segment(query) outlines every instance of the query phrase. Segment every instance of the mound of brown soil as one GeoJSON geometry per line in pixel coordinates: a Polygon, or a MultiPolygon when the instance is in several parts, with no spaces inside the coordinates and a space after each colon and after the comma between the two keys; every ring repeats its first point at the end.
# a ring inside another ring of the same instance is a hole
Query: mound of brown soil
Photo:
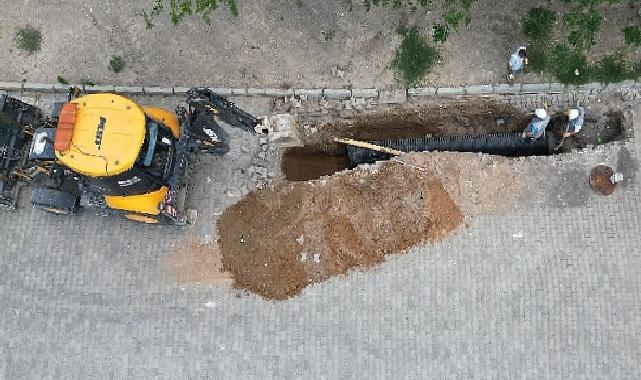
{"type": "Polygon", "coordinates": [[[397,163],[389,162],[379,166],[367,167],[315,182],[282,183],[274,189],[255,192],[225,211],[218,223],[219,242],[223,257],[223,268],[232,273],[235,286],[247,289],[270,299],[285,299],[297,294],[307,285],[346,272],[352,268],[370,266],[384,261],[387,254],[400,253],[418,244],[443,237],[458,226],[463,218],[460,211],[431,171],[414,169],[397,163]]]}

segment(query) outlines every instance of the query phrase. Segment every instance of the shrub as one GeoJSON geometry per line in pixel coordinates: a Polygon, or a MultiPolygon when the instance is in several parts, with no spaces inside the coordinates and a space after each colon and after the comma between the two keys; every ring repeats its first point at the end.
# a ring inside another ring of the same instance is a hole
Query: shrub
{"type": "Polygon", "coordinates": [[[449,28],[445,25],[437,23],[434,23],[432,27],[433,31],[433,40],[436,42],[444,43],[447,39],[449,35],[449,28]]]}
{"type": "Polygon", "coordinates": [[[632,79],[635,77],[633,68],[629,67],[624,57],[618,53],[614,55],[610,55],[603,58],[593,67],[592,72],[593,79],[603,83],[613,83],[622,81],[628,79],[632,79]]]}
{"type": "Polygon", "coordinates": [[[43,38],[42,34],[40,30],[30,25],[27,25],[23,27],[18,29],[15,36],[15,40],[17,48],[22,51],[28,54],[33,54],[41,49],[43,38]]]}
{"type": "Polygon", "coordinates": [[[557,44],[552,50],[549,59],[548,69],[561,83],[568,84],[580,84],[587,83],[590,78],[590,69],[587,63],[586,56],[581,52],[575,49],[571,49],[566,45],[557,44]]]}
{"type": "Polygon", "coordinates": [[[125,66],[125,62],[122,56],[119,56],[113,55],[109,63],[109,69],[115,73],[119,73],[123,70],[125,66]]]}
{"type": "Polygon", "coordinates": [[[420,33],[418,27],[413,27],[406,30],[403,41],[397,50],[392,64],[402,75],[403,79],[407,86],[412,86],[419,82],[422,78],[430,72],[439,59],[439,53],[437,49],[429,44],[426,40],[420,33]]]}
{"type": "Polygon", "coordinates": [[[539,73],[543,72],[546,70],[548,58],[548,50],[546,45],[541,43],[536,43],[529,46],[527,50],[528,51],[527,55],[529,64],[528,66],[529,70],[539,73]]]}
{"type": "Polygon", "coordinates": [[[633,44],[637,46],[641,46],[641,28],[638,26],[628,26],[623,29],[626,44],[631,45],[633,44]]]}
{"type": "Polygon", "coordinates": [[[598,12],[593,6],[588,10],[580,9],[567,13],[564,17],[564,22],[571,30],[567,41],[573,46],[579,49],[589,50],[595,43],[595,36],[598,31],[601,21],[601,17],[598,12]]]}
{"type": "Polygon", "coordinates": [[[530,9],[522,21],[523,27],[523,33],[530,39],[534,41],[541,41],[548,38],[556,18],[555,14],[553,11],[540,7],[536,7],[530,9]]]}
{"type": "Polygon", "coordinates": [[[68,80],[60,75],[58,75],[57,78],[57,82],[61,84],[69,84],[68,80]]]}

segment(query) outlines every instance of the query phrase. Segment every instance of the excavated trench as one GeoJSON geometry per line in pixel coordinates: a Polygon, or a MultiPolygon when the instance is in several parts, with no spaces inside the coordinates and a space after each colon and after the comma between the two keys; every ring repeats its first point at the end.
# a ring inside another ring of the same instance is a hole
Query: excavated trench
{"type": "Polygon", "coordinates": [[[295,181],[311,180],[353,167],[360,163],[389,159],[389,155],[360,148],[347,147],[332,141],[336,137],[375,142],[379,145],[387,146],[404,151],[423,150],[416,147],[427,146],[427,150],[471,152],[480,152],[511,157],[560,154],[568,151],[606,143],[624,138],[626,133],[624,114],[620,111],[599,112],[595,110],[588,110],[583,129],[578,135],[567,139],[559,150],[554,149],[560,140],[568,119],[561,113],[553,114],[545,138],[537,141],[527,141],[520,138],[520,134],[528,124],[531,116],[508,105],[487,101],[478,101],[389,112],[360,119],[350,124],[332,124],[319,127],[316,134],[304,137],[305,147],[287,149],[283,157],[282,170],[287,180],[295,181]],[[403,140],[401,145],[395,140],[403,140]]]}

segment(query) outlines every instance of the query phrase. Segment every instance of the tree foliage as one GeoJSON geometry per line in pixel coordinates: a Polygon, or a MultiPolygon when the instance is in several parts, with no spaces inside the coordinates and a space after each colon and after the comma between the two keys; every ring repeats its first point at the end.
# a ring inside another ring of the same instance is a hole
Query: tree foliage
{"type": "Polygon", "coordinates": [[[147,29],[153,29],[155,18],[162,14],[167,7],[172,24],[177,25],[183,21],[185,17],[196,15],[200,16],[207,24],[211,23],[211,14],[221,5],[226,6],[231,14],[235,16],[239,16],[239,11],[235,0],[156,0],[150,11],[143,10],[143,16],[145,20],[147,29]]]}

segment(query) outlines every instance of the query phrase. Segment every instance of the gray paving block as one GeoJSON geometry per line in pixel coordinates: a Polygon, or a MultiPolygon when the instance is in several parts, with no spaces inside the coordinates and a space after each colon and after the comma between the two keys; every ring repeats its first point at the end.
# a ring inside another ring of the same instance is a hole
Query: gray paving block
{"type": "Polygon", "coordinates": [[[570,91],[572,88],[569,87],[561,83],[555,82],[553,82],[549,84],[549,91],[555,93],[562,93],[570,91]]]}
{"type": "Polygon", "coordinates": [[[310,98],[319,98],[323,96],[323,89],[306,89],[302,88],[304,89],[294,89],[294,94],[297,96],[306,96],[310,98]]]}
{"type": "Polygon", "coordinates": [[[191,88],[187,87],[173,87],[173,93],[176,95],[186,95],[187,93],[191,88]]]}
{"type": "Polygon", "coordinates": [[[111,93],[115,92],[115,86],[109,85],[84,85],[84,91],[90,93],[111,93]]]}
{"type": "Polygon", "coordinates": [[[67,84],[56,83],[55,85],[54,83],[54,89],[56,93],[68,93],[70,88],[74,87],[83,90],[84,86],[85,85],[79,84],[75,84],[71,83],[67,84]]]}
{"type": "Polygon", "coordinates": [[[233,89],[231,88],[210,88],[211,91],[219,95],[226,96],[234,95],[233,94],[233,89]]]}
{"type": "Polygon", "coordinates": [[[268,96],[278,97],[293,96],[294,94],[294,90],[292,89],[271,88],[270,88],[266,88],[264,93],[268,96]]]}
{"type": "Polygon", "coordinates": [[[352,96],[352,97],[357,98],[366,98],[364,99],[378,98],[379,96],[379,90],[375,88],[355,88],[351,90],[352,96]]]}
{"type": "Polygon", "coordinates": [[[432,96],[436,95],[437,91],[438,90],[434,87],[420,87],[416,88],[409,88],[407,91],[408,96],[415,97],[423,97],[432,96]]]}
{"type": "Polygon", "coordinates": [[[493,93],[493,86],[491,85],[471,85],[466,87],[466,93],[471,95],[484,94],[489,94],[493,93]]]}
{"type": "Polygon", "coordinates": [[[605,87],[604,84],[597,82],[589,82],[591,83],[582,84],[578,86],[578,89],[585,90],[599,90],[604,88],[605,87]]]}
{"type": "Polygon", "coordinates": [[[54,86],[54,84],[50,83],[31,83],[27,82],[23,84],[23,88],[25,91],[36,92],[53,92],[55,91],[54,86]]]}
{"type": "Polygon", "coordinates": [[[461,95],[465,93],[465,88],[463,87],[441,87],[437,88],[437,94],[440,95],[461,95]]]}
{"type": "Polygon", "coordinates": [[[232,88],[231,90],[231,94],[233,95],[246,96],[247,94],[247,89],[245,88],[232,88]]]}
{"type": "Polygon", "coordinates": [[[521,92],[521,85],[522,84],[518,83],[512,85],[504,83],[500,84],[498,84],[494,86],[494,93],[497,94],[517,94],[521,92]]]}
{"type": "Polygon", "coordinates": [[[23,83],[19,82],[0,82],[0,89],[11,90],[21,90],[23,85],[23,83]]]}
{"type": "Polygon", "coordinates": [[[142,86],[116,86],[114,90],[115,90],[116,93],[123,94],[141,94],[144,92],[142,86]]]}
{"type": "Polygon", "coordinates": [[[247,95],[252,96],[265,96],[266,94],[265,89],[263,88],[247,88],[247,95]]]}
{"type": "Polygon", "coordinates": [[[401,89],[383,89],[379,91],[379,103],[384,104],[401,104],[407,102],[407,92],[405,88],[401,89]]]}
{"type": "Polygon", "coordinates": [[[550,89],[550,84],[548,83],[525,83],[521,85],[521,92],[524,93],[545,93],[549,91],[550,89]]]}
{"type": "Polygon", "coordinates": [[[348,89],[324,89],[323,93],[326,98],[331,99],[347,99],[351,98],[351,91],[348,89]]]}
{"type": "Polygon", "coordinates": [[[171,87],[144,87],[143,90],[145,94],[150,95],[173,95],[174,93],[173,88],[171,87]]]}

